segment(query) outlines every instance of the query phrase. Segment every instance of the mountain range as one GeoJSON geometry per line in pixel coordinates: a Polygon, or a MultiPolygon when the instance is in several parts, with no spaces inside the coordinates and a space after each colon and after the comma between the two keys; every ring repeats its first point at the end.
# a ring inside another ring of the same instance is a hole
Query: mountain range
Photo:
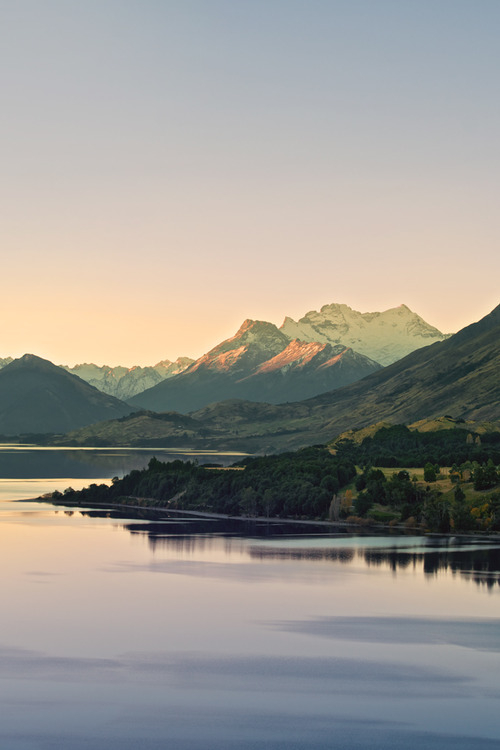
{"type": "Polygon", "coordinates": [[[274,404],[305,399],[352,383],[381,368],[379,362],[389,363],[425,344],[445,339],[446,335],[431,326],[405,305],[379,313],[360,313],[345,305],[333,304],[322,307],[320,312],[310,312],[296,323],[288,317],[279,329],[270,322],[246,320],[234,336],[222,342],[178,374],[129,399],[134,406],[152,410],[188,413],[214,402],[234,398],[268,402],[274,404]]]}
{"type": "Polygon", "coordinates": [[[104,439],[114,444],[171,444],[219,449],[233,449],[267,452],[327,441],[348,429],[365,427],[376,422],[407,423],[448,414],[455,419],[491,421],[500,419],[500,305],[487,316],[446,339],[415,351],[395,363],[376,371],[357,382],[303,401],[276,405],[239,400],[229,400],[209,405],[185,417],[179,414],[158,415],[145,413],[127,417],[120,423],[110,422],[85,429],[67,436],[66,440],[86,444],[104,439]],[[125,423],[127,436],[124,441],[125,423]]]}
{"type": "MultiPolygon", "coordinates": [[[[322,307],[320,311],[310,311],[297,322],[287,316],[279,330],[272,324],[259,321],[245,321],[236,335],[220,344],[196,361],[182,356],[174,362],[165,359],[153,366],[142,367],[104,366],[87,363],[63,367],[103,392],[125,401],[131,400],[135,405],[158,410],[173,409],[184,412],[199,408],[213,401],[233,397],[276,403],[306,398],[355,381],[382,365],[390,364],[415,349],[447,337],[404,305],[382,312],[360,313],[343,304],[331,304],[322,307]],[[170,378],[176,382],[155,388],[170,378]],[[144,392],[144,397],[134,398],[144,392]]],[[[0,369],[12,361],[12,357],[0,358],[0,369]]]]}
{"type": "MultiPolygon", "coordinates": [[[[235,334],[195,361],[180,357],[175,363],[166,360],[148,368],[110,368],[87,364],[61,368],[33,355],[26,355],[19,360],[2,359],[0,373],[0,433],[9,434],[71,431],[100,420],[125,416],[133,410],[149,409],[158,412],[196,412],[193,436],[200,420],[207,424],[204,433],[216,431],[223,415],[232,411],[228,436],[234,425],[254,420],[256,411],[240,405],[249,401],[266,402],[260,409],[266,411],[266,404],[296,402],[341,388],[381,371],[380,363],[342,343],[307,341],[289,337],[293,327],[300,324],[304,336],[320,335],[333,341],[341,336],[366,350],[373,334],[385,358],[390,345],[394,353],[403,340],[407,348],[424,338],[445,337],[405,306],[381,313],[361,314],[344,305],[327,305],[318,312],[309,313],[296,324],[288,317],[281,328],[264,321],[246,320],[235,334]],[[106,390],[121,394],[122,400],[102,392],[106,390]],[[236,399],[230,408],[227,399],[236,399]]],[[[172,415],[169,419],[171,427],[176,420],[172,415]]]]}

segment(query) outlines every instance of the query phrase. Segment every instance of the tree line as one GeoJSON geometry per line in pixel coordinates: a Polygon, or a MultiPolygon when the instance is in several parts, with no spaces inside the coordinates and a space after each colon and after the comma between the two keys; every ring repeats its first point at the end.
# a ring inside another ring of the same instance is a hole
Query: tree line
{"type": "Polygon", "coordinates": [[[484,463],[491,459],[497,466],[500,462],[500,431],[481,434],[465,429],[454,429],[425,432],[410,429],[404,425],[396,425],[389,427],[383,427],[372,436],[364,438],[360,445],[349,439],[335,441],[334,446],[337,454],[353,461],[362,466],[367,464],[386,468],[401,467],[420,468],[429,463],[441,466],[450,466],[454,463],[460,464],[469,461],[484,463]]]}
{"type": "MultiPolygon", "coordinates": [[[[147,503],[159,507],[178,508],[246,516],[327,518],[333,496],[356,476],[356,469],[352,461],[334,456],[325,446],[313,446],[296,451],[274,455],[247,458],[228,468],[180,461],[162,462],[155,458],[151,459],[146,469],[133,471],[121,479],[114,478],[111,485],[93,485],[81,491],[66,490],[63,499],[68,502],[85,502],[116,503],[130,497],[147,499],[147,503]]],[[[61,499],[61,495],[54,493],[56,499],[61,499]]]]}

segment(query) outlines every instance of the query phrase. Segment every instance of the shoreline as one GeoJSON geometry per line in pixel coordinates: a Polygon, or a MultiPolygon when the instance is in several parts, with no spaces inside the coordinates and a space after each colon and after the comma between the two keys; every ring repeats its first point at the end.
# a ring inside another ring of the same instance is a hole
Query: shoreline
{"type": "MultiPolygon", "coordinates": [[[[485,540],[494,541],[500,543],[500,535],[496,532],[478,531],[474,533],[462,533],[458,532],[438,533],[415,528],[407,529],[404,524],[393,525],[373,523],[369,524],[357,524],[340,521],[283,518],[259,516],[254,517],[236,516],[206,511],[200,511],[177,509],[147,505],[136,505],[124,503],[86,503],[82,505],[75,503],[57,501],[49,498],[32,498],[15,500],[14,502],[44,502],[51,505],[78,508],[89,508],[128,509],[159,513],[187,515],[205,519],[236,521],[246,523],[261,523],[283,525],[319,526],[328,529],[341,528],[361,532],[395,532],[399,535],[416,536],[422,536],[428,538],[452,538],[456,537],[473,541],[485,540]]],[[[150,499],[131,496],[135,500],[150,499]]]]}

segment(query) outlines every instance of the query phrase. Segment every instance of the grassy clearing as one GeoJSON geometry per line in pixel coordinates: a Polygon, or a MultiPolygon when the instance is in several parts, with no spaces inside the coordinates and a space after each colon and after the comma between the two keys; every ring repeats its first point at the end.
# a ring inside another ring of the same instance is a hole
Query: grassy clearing
{"type": "MultiPolygon", "coordinates": [[[[420,501],[415,507],[416,514],[411,514],[410,505],[396,504],[389,503],[385,506],[377,502],[367,510],[367,517],[379,523],[392,523],[402,521],[409,527],[410,521],[413,526],[420,524],[425,529],[445,531],[454,529],[470,531],[490,531],[498,528],[499,520],[499,485],[482,490],[475,489],[473,481],[468,471],[458,480],[458,473],[450,474],[450,467],[442,467],[435,481],[429,482],[424,479],[424,469],[413,469],[373,467],[383,473],[387,483],[401,471],[408,471],[414,490],[420,490],[420,501]],[[461,497],[456,495],[458,487],[461,491],[461,497]],[[402,508],[407,516],[399,514],[402,508]]],[[[359,495],[353,482],[352,500],[354,508],[359,495]]]]}

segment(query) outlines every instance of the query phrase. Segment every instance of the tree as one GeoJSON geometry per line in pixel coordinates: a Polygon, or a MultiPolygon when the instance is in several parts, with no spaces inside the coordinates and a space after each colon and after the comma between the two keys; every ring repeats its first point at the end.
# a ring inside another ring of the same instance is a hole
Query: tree
{"type": "Polygon", "coordinates": [[[442,493],[433,492],[429,490],[426,494],[424,510],[424,514],[427,525],[429,529],[443,533],[447,533],[450,529],[450,523],[449,504],[447,500],[442,497],[442,493]]]}
{"type": "Polygon", "coordinates": [[[240,499],[239,506],[242,512],[242,514],[248,517],[255,517],[257,514],[257,494],[253,487],[245,487],[240,494],[240,499]]]}
{"type": "Polygon", "coordinates": [[[264,492],[263,499],[263,506],[264,512],[266,517],[269,518],[274,508],[275,503],[274,494],[271,489],[267,488],[264,492]]]}
{"type": "Polygon", "coordinates": [[[498,483],[499,479],[495,466],[492,460],[490,459],[487,464],[477,465],[473,472],[474,490],[484,490],[493,487],[498,483]]]}
{"type": "Polygon", "coordinates": [[[373,504],[372,500],[368,492],[363,492],[359,493],[359,494],[355,500],[355,508],[357,515],[363,517],[371,508],[373,504]]]}
{"type": "Polygon", "coordinates": [[[456,531],[466,531],[472,529],[475,524],[473,516],[471,515],[470,508],[466,502],[464,493],[460,485],[457,485],[454,493],[454,502],[451,515],[453,526],[456,531]]]}
{"type": "Polygon", "coordinates": [[[340,497],[336,494],[334,494],[331,501],[329,509],[329,521],[338,521],[340,516],[340,497]]]}
{"type": "Polygon", "coordinates": [[[424,482],[435,482],[437,477],[436,472],[435,466],[429,462],[424,465],[424,482]]]}

